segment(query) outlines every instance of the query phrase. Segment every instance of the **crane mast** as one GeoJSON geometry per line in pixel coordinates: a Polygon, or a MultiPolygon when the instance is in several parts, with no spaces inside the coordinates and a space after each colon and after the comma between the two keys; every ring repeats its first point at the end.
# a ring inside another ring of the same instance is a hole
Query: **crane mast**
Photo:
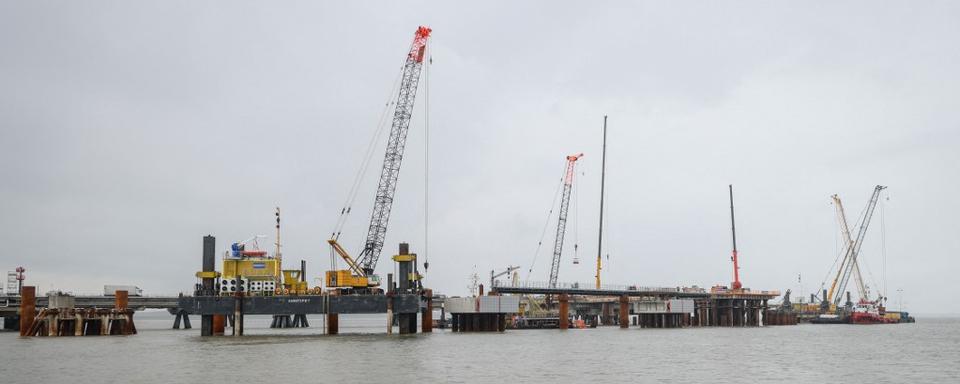
{"type": "Polygon", "coordinates": [[[570,198],[574,176],[574,170],[576,162],[584,155],[581,153],[579,154],[567,156],[567,164],[563,184],[563,190],[561,198],[561,203],[555,240],[555,244],[549,280],[549,286],[552,288],[556,287],[560,262],[564,239],[565,229],[570,198]]]}
{"type": "Polygon", "coordinates": [[[732,183],[729,188],[731,219],[732,245],[733,246],[731,260],[733,264],[734,274],[734,280],[731,284],[731,289],[737,290],[742,288],[742,284],[740,281],[739,277],[738,254],[736,242],[735,223],[733,194],[732,189],[732,183]]]}
{"type": "Polygon", "coordinates": [[[421,25],[417,30],[404,64],[399,92],[376,194],[367,235],[363,250],[359,253],[358,261],[365,275],[372,275],[376,266],[383,247],[402,160],[424,58],[427,41],[432,30],[421,25]]]}
{"type": "Polygon", "coordinates": [[[606,141],[607,115],[604,116],[603,133],[602,158],[601,165],[601,184],[600,207],[598,241],[598,250],[596,262],[595,286],[598,291],[601,287],[602,252],[603,230],[604,197],[605,187],[605,170],[606,148],[606,141]]]}
{"type": "MultiPolygon", "coordinates": [[[[858,232],[855,242],[847,248],[844,259],[848,260],[839,279],[839,289],[835,292],[844,292],[854,267],[868,227],[869,225],[881,191],[886,188],[885,186],[877,185],[874,190],[872,195],[869,201],[861,223],[858,232]]],[[[834,306],[838,306],[842,295],[839,294],[832,297],[834,306]]]]}

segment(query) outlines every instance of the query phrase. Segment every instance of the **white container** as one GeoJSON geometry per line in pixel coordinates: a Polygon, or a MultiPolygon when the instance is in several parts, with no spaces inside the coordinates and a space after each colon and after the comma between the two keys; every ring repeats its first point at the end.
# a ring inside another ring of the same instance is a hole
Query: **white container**
{"type": "Polygon", "coordinates": [[[142,290],[136,286],[130,285],[104,285],[104,296],[115,296],[115,292],[123,290],[128,292],[128,296],[142,296],[142,290]]]}

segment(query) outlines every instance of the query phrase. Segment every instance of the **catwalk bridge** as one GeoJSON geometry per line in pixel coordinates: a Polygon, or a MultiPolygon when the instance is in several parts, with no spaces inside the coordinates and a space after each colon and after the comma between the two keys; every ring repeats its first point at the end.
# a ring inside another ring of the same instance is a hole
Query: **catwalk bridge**
{"type": "Polygon", "coordinates": [[[710,297],[710,293],[701,288],[693,287],[651,287],[620,285],[603,285],[598,289],[582,285],[578,283],[557,283],[554,287],[546,282],[528,282],[515,285],[509,285],[503,284],[499,281],[495,281],[491,291],[503,294],[522,294],[526,295],[543,294],[557,295],[562,294],[582,296],[618,296],[641,297],[676,298],[686,298],[697,299],[710,297]]]}
{"type": "MultiPolygon", "coordinates": [[[[169,295],[171,296],[130,296],[128,299],[128,307],[135,310],[152,309],[166,309],[170,311],[176,310],[179,306],[179,296],[169,295]]],[[[74,298],[76,307],[89,308],[113,308],[116,300],[114,296],[75,296],[74,298]]],[[[5,313],[9,313],[16,314],[21,304],[21,296],[0,296],[0,318],[5,313]]],[[[37,308],[46,308],[49,300],[47,296],[39,296],[35,299],[37,308]]]]}

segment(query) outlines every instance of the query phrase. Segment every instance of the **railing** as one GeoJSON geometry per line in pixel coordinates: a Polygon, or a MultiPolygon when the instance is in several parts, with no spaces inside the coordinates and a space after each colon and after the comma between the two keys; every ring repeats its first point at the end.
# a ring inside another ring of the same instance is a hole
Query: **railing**
{"type": "MultiPolygon", "coordinates": [[[[113,295],[108,296],[104,295],[104,290],[50,290],[41,294],[38,292],[37,297],[45,297],[57,293],[77,297],[113,297],[113,295]]],[[[192,296],[194,292],[182,292],[170,293],[157,293],[153,292],[149,293],[142,293],[138,295],[134,295],[132,292],[128,292],[128,297],[149,298],[175,298],[182,294],[185,296],[192,296]]]]}
{"type": "Polygon", "coordinates": [[[751,295],[774,296],[780,296],[781,292],[778,290],[765,290],[753,291],[748,288],[742,289],[734,289],[714,287],[710,291],[710,293],[717,294],[744,295],[751,295]]]}
{"type": "Polygon", "coordinates": [[[570,289],[583,290],[606,291],[634,291],[651,292],[674,293],[703,293],[707,292],[703,288],[695,287],[655,287],[635,285],[602,284],[598,290],[594,284],[574,282],[575,283],[558,282],[555,286],[551,286],[549,282],[539,281],[532,281],[522,282],[518,284],[508,283],[502,283],[499,281],[494,281],[494,288],[515,288],[538,289],[570,289]]]}

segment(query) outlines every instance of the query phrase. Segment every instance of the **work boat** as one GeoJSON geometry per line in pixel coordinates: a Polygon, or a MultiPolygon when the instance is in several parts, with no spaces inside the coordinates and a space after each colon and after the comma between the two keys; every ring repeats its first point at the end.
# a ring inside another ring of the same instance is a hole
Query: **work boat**
{"type": "Polygon", "coordinates": [[[894,323],[895,321],[884,316],[884,308],[881,306],[877,306],[874,302],[861,301],[854,309],[851,315],[851,323],[856,324],[879,324],[894,323]]]}

